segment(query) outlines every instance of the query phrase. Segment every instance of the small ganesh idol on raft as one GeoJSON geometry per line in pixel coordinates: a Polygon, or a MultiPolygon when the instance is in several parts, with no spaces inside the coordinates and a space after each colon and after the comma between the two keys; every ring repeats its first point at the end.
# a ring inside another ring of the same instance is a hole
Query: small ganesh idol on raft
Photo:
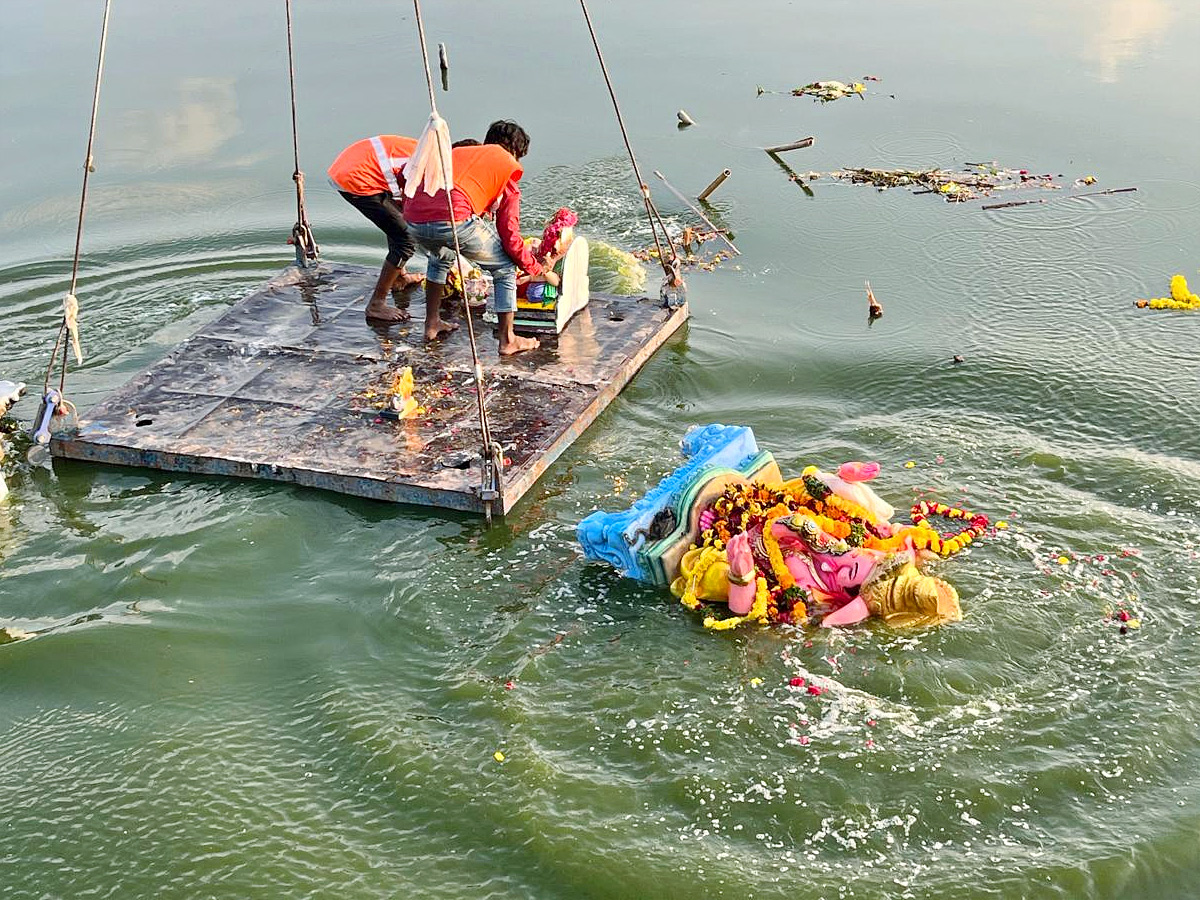
{"type": "Polygon", "coordinates": [[[515,326],[519,330],[560,333],[572,316],[586,305],[589,298],[590,284],[588,275],[589,249],[587,240],[574,231],[579,220],[577,214],[568,208],[560,208],[544,228],[540,241],[529,239],[531,252],[545,268],[554,270],[560,277],[560,285],[556,287],[542,281],[530,281],[519,285],[515,326]]]}
{"type": "Polygon", "coordinates": [[[932,625],[962,619],[958,596],[952,585],[921,571],[930,561],[955,555],[986,530],[989,520],[946,505],[921,502],[913,506],[909,523],[892,523],[895,511],[867,485],[880,471],[877,463],[845,463],[833,474],[809,465],[798,478],[784,481],[771,454],[758,449],[749,428],[712,425],[690,432],[681,445],[690,460],[625,513],[594,513],[579,524],[578,535],[588,557],[613,563],[629,576],[668,587],[688,608],[706,607],[705,627],[724,630],[748,622],[802,625],[819,619],[822,627],[847,626],[876,615],[892,626],[932,625]],[[957,523],[957,531],[945,536],[928,523],[931,516],[957,523]],[[730,616],[717,615],[726,604],[730,616]]]}

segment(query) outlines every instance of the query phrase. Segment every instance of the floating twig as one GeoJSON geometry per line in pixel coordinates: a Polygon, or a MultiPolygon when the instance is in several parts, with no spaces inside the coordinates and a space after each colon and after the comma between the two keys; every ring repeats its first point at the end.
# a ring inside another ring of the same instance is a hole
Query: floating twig
{"type": "Polygon", "coordinates": [[[1133,192],[1138,191],[1137,187],[1122,188],[1066,195],[1053,198],[1043,198],[1031,200],[1015,201],[998,204],[983,205],[981,210],[994,210],[1047,202],[1047,199],[1066,200],[1133,192]]]}

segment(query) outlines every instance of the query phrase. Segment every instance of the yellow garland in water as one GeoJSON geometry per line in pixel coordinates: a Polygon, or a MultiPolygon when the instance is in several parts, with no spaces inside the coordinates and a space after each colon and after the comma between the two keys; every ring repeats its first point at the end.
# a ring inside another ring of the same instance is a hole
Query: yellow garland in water
{"type": "Polygon", "coordinates": [[[1185,277],[1179,273],[1171,278],[1170,287],[1170,296],[1145,300],[1138,300],[1135,305],[1139,308],[1189,310],[1200,310],[1200,296],[1190,291],[1185,277]]]}
{"type": "Polygon", "coordinates": [[[769,621],[768,608],[770,597],[770,592],[765,578],[758,576],[757,581],[755,600],[750,611],[746,616],[737,616],[721,619],[709,616],[703,620],[704,628],[712,630],[728,630],[746,622],[755,622],[766,625],[769,621]]]}

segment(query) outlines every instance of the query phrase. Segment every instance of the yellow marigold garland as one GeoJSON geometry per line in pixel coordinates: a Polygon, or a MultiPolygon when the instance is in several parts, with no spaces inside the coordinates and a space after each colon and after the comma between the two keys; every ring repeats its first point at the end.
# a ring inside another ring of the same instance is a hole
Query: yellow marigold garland
{"type": "Polygon", "coordinates": [[[704,547],[697,559],[687,586],[680,598],[680,602],[686,607],[693,610],[697,609],[701,604],[696,595],[696,587],[702,580],[708,569],[717,563],[726,561],[724,551],[714,546],[704,547]]]}
{"type": "Polygon", "coordinates": [[[749,613],[744,616],[735,616],[723,619],[718,619],[712,616],[706,616],[702,623],[706,629],[715,630],[728,630],[736,627],[746,622],[755,622],[761,624],[768,624],[769,620],[768,609],[771,595],[765,578],[759,576],[757,580],[755,600],[749,613]]]}
{"type": "Polygon", "coordinates": [[[786,566],[778,541],[773,534],[772,530],[778,518],[771,518],[766,521],[763,527],[763,543],[770,561],[774,576],[781,589],[786,590],[794,586],[795,580],[786,566]]]}
{"type": "Polygon", "coordinates": [[[964,509],[940,503],[931,503],[921,501],[912,507],[910,518],[917,532],[912,535],[914,545],[919,549],[928,549],[944,557],[948,557],[962,550],[977,537],[983,534],[989,523],[986,516],[973,514],[964,509]],[[965,519],[970,522],[967,526],[956,534],[945,538],[925,523],[929,515],[937,515],[952,519],[965,519]]]}
{"type": "Polygon", "coordinates": [[[1170,296],[1150,299],[1141,299],[1136,301],[1135,305],[1139,308],[1189,310],[1200,310],[1200,296],[1190,291],[1185,276],[1177,274],[1170,280],[1170,296]]]}

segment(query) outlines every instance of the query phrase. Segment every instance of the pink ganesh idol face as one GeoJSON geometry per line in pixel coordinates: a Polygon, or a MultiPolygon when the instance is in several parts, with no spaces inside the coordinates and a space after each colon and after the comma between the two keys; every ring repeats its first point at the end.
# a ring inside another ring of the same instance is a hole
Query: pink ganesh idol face
{"type": "Polygon", "coordinates": [[[856,596],[864,583],[870,579],[879,561],[880,553],[859,547],[842,554],[802,553],[785,556],[785,564],[798,585],[813,592],[819,598],[842,602],[847,602],[856,596]]]}

